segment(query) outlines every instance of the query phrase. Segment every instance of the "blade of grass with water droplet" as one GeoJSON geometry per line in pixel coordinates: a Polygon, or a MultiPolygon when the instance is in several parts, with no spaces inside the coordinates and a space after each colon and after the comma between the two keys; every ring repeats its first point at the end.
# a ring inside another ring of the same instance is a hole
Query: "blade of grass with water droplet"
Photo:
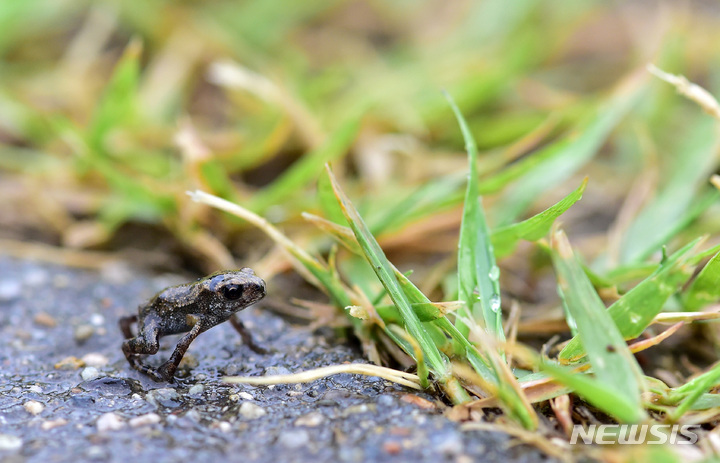
{"type": "MultiPolygon", "coordinates": [[[[538,422],[537,416],[507,364],[491,342],[480,343],[480,347],[487,346],[482,352],[489,358],[485,359],[476,346],[471,343],[445,316],[438,318],[427,324],[439,329],[451,337],[456,344],[460,347],[468,361],[484,382],[491,384],[500,401],[502,408],[527,429],[536,429],[538,422]]],[[[401,286],[410,301],[419,304],[429,304],[429,299],[404,275],[395,269],[396,275],[401,286]]]]}
{"type": "Polygon", "coordinates": [[[604,394],[610,394],[627,405],[627,409],[621,412],[626,419],[632,417],[631,422],[646,416],[641,406],[640,395],[643,385],[641,370],[619,331],[584,271],[573,251],[567,238],[562,231],[556,230],[552,235],[551,246],[553,263],[557,273],[559,293],[564,300],[576,324],[580,341],[587,354],[594,371],[598,386],[605,391],[604,394]]]}
{"type": "MultiPolygon", "coordinates": [[[[499,270],[496,264],[494,253],[478,187],[477,147],[464,118],[451,96],[446,93],[446,97],[456,117],[465,141],[468,157],[469,171],[458,249],[458,264],[459,298],[467,305],[460,313],[459,319],[463,317],[472,318],[480,323],[491,333],[499,339],[504,339],[502,323],[499,283],[499,270]]],[[[460,320],[457,325],[461,332],[467,336],[468,328],[460,320]]]]}
{"type": "MultiPolygon", "coordinates": [[[[625,340],[631,339],[640,335],[662,309],[665,302],[673,294],[689,279],[695,266],[682,260],[689,252],[699,244],[702,238],[698,238],[673,254],[651,275],[625,294],[607,309],[607,313],[625,340]]],[[[585,353],[580,338],[576,335],[565,347],[559,355],[559,360],[567,362],[574,361],[582,357],[585,353]]]]}

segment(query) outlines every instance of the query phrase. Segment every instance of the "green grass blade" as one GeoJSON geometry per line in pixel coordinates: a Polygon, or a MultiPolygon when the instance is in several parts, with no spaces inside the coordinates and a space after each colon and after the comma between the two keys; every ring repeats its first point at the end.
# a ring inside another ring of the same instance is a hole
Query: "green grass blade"
{"type": "MultiPolygon", "coordinates": [[[[499,284],[499,269],[496,264],[494,253],[478,187],[477,147],[464,118],[451,96],[446,93],[446,97],[454,112],[464,138],[468,155],[469,171],[458,249],[458,265],[459,299],[466,303],[466,307],[461,311],[461,315],[479,321],[491,333],[499,339],[505,339],[502,324],[501,304],[499,284]],[[474,295],[477,290],[478,296],[474,295]]],[[[459,321],[461,332],[467,333],[467,328],[459,321]]]]}
{"type": "Polygon", "coordinates": [[[372,235],[357,211],[341,189],[328,165],[326,170],[334,189],[336,196],[348,223],[374,271],[390,297],[402,315],[407,331],[418,343],[428,364],[437,378],[442,382],[449,376],[449,371],[445,360],[413,310],[395,275],[393,268],[375,239],[372,235]]]}
{"type": "MultiPolygon", "coordinates": [[[[607,313],[610,317],[624,339],[631,339],[640,335],[660,311],[669,297],[677,291],[690,277],[695,266],[682,260],[693,248],[697,246],[701,239],[697,239],[676,252],[671,256],[651,275],[625,294],[608,308],[607,313]]],[[[582,357],[585,353],[579,337],[575,336],[565,347],[558,356],[563,361],[573,361],[582,357]]]]}
{"type": "Polygon", "coordinates": [[[689,287],[683,294],[684,309],[690,311],[694,311],[699,309],[708,304],[718,301],[720,298],[720,253],[716,253],[704,267],[689,287]]]}
{"type": "MultiPolygon", "coordinates": [[[[320,175],[317,184],[317,192],[318,202],[325,218],[329,221],[335,224],[345,224],[345,218],[335,196],[333,188],[328,177],[324,175],[320,175]]],[[[352,237],[352,232],[348,229],[347,230],[352,237]]],[[[357,244],[353,237],[352,241],[354,241],[357,248],[357,244]]],[[[337,225],[345,228],[343,225],[337,225]]]]}
{"type": "Polygon", "coordinates": [[[552,238],[552,259],[557,273],[559,290],[576,324],[580,340],[587,353],[596,375],[598,385],[608,393],[621,398],[629,407],[622,412],[634,417],[633,422],[644,415],[640,400],[642,380],[641,370],[612,319],[607,312],[605,306],[590,282],[572,249],[563,231],[554,231],[552,238]]]}
{"type": "Polygon", "coordinates": [[[140,57],[142,50],[142,45],[139,40],[135,39],[129,43],[115,68],[110,81],[105,89],[101,99],[96,108],[87,135],[87,143],[94,150],[105,151],[103,142],[106,134],[112,129],[129,123],[135,115],[137,99],[137,90],[140,73],[140,57]]]}
{"type": "Polygon", "coordinates": [[[250,209],[256,211],[262,211],[270,206],[279,204],[296,195],[307,185],[317,178],[324,165],[346,154],[349,148],[357,135],[363,114],[358,114],[348,119],[319,147],[310,153],[306,154],[264,189],[256,194],[251,202],[250,209]]]}
{"type": "Polygon", "coordinates": [[[534,216],[521,222],[499,228],[494,231],[492,235],[492,241],[497,259],[498,258],[511,254],[520,240],[535,241],[547,235],[556,219],[566,211],[574,204],[581,199],[588,181],[587,176],[578,188],[554,205],[534,216]]]}
{"type": "Polygon", "coordinates": [[[676,401],[682,399],[680,404],[671,414],[671,419],[676,422],[683,414],[692,409],[696,404],[710,388],[720,383],[720,365],[715,365],[713,368],[686,384],[674,390],[670,396],[670,400],[676,401]]]}
{"type": "Polygon", "coordinates": [[[609,387],[605,382],[587,375],[575,372],[566,367],[549,362],[543,362],[540,369],[546,372],[563,384],[569,387],[576,393],[591,404],[622,422],[629,423],[637,423],[643,421],[646,415],[643,409],[639,407],[639,401],[622,393],[615,388],[609,387]]]}
{"type": "Polygon", "coordinates": [[[688,217],[688,210],[702,202],[707,207],[717,201],[717,196],[712,194],[705,201],[697,199],[697,190],[718,166],[716,153],[720,144],[720,136],[717,131],[717,121],[704,115],[699,115],[695,124],[692,125],[692,131],[682,138],[683,142],[678,146],[673,165],[668,167],[671,176],[663,181],[661,192],[645,206],[628,228],[623,239],[620,258],[622,263],[628,263],[640,261],[663,245],[693,217],[688,217]]]}
{"type": "Polygon", "coordinates": [[[526,163],[531,165],[521,175],[513,177],[518,182],[515,188],[509,188],[496,204],[493,213],[497,223],[503,225],[511,223],[517,219],[539,195],[564,181],[589,161],[598,151],[612,130],[629,111],[640,98],[645,87],[646,77],[644,73],[632,75],[615,93],[609,103],[603,107],[593,119],[579,127],[576,133],[542,150],[542,158],[539,163],[531,156],[513,168],[510,172],[521,169],[526,163]]]}
{"type": "Polygon", "coordinates": [[[406,197],[383,211],[369,224],[373,233],[378,234],[396,230],[411,222],[436,213],[441,210],[459,203],[461,199],[460,192],[465,180],[464,176],[450,174],[430,181],[416,188],[406,197]]]}
{"type": "MultiPolygon", "coordinates": [[[[537,415],[519,386],[515,378],[499,353],[490,349],[486,353],[490,361],[485,359],[474,345],[445,317],[437,317],[430,323],[425,324],[442,330],[454,340],[461,348],[465,356],[475,371],[487,382],[493,385],[503,407],[515,419],[527,429],[536,429],[538,422],[537,415]]],[[[404,275],[395,269],[398,280],[409,300],[415,304],[425,305],[430,303],[427,297],[404,275]]]]}

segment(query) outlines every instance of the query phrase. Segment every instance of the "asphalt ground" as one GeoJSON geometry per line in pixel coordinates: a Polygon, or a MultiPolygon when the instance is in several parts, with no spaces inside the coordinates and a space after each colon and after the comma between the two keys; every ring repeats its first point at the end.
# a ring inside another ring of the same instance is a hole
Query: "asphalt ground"
{"type": "MultiPolygon", "coordinates": [[[[263,309],[263,301],[241,313],[242,319],[268,353],[259,355],[245,346],[228,322],[201,334],[191,346],[177,374],[182,377],[174,383],[157,383],[130,368],[120,349],[122,337],[117,324],[119,316],[135,313],[138,305],[166,286],[183,282],[176,277],[142,275],[120,267],[102,271],[88,271],[0,256],[0,460],[4,463],[110,461],[140,463],[213,461],[272,462],[446,462],[500,461],[528,462],[547,461],[545,456],[532,447],[520,445],[504,434],[486,431],[466,431],[443,415],[444,406],[438,398],[390,383],[380,378],[343,374],[309,383],[257,387],[222,383],[222,376],[279,374],[350,362],[365,362],[357,348],[333,338],[332,332],[314,333],[263,309]]],[[[157,364],[167,357],[178,338],[166,337],[160,352],[148,360],[157,364]]]]}

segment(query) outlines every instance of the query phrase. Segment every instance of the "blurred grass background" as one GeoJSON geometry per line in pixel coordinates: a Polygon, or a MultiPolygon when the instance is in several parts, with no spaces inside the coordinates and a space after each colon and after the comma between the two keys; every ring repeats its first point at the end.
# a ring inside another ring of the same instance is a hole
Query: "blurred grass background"
{"type": "MultiPolygon", "coordinates": [[[[713,89],[718,50],[713,46],[719,12],[712,2],[629,2],[624,5],[582,0],[561,6],[541,0],[463,2],[283,1],[201,2],[138,1],[102,2],[28,0],[0,4],[0,196],[0,234],[6,238],[38,241],[75,248],[156,250],[195,257],[178,262],[140,252],[134,256],[155,256],[154,265],[189,265],[203,271],[231,264],[226,246],[242,256],[246,236],[236,234],[243,225],[189,206],[184,190],[201,188],[231,199],[291,228],[302,210],[318,210],[315,186],[323,161],[336,160],[336,169],[347,174],[366,214],[382,216],[428,180],[463,170],[465,159],[455,121],[439,89],[446,89],[458,102],[481,149],[480,172],[485,176],[509,168],[527,153],[583,129],[621,79],[651,61],[713,89]],[[161,230],[168,230],[175,238],[168,244],[161,230]],[[135,233],[148,227],[160,233],[135,233]]],[[[520,199],[512,197],[520,182],[505,181],[495,186],[488,208],[491,226],[509,223],[544,205],[576,186],[583,175],[591,177],[578,227],[591,237],[606,229],[638,175],[653,175],[652,188],[665,185],[693,144],[712,143],[714,125],[691,104],[675,96],[672,88],[654,81],[616,129],[574,167],[520,199]]],[[[717,163],[705,157],[689,185],[682,176],[675,187],[692,196],[717,163]]],[[[446,249],[444,240],[428,241],[428,231],[383,241],[446,249]]],[[[459,205],[459,199],[414,212],[417,218],[459,205]]],[[[418,221],[410,218],[381,227],[395,233],[418,221]]],[[[711,231],[718,227],[710,214],[699,226],[711,231]]],[[[444,192],[462,191],[447,182],[444,192]]]]}

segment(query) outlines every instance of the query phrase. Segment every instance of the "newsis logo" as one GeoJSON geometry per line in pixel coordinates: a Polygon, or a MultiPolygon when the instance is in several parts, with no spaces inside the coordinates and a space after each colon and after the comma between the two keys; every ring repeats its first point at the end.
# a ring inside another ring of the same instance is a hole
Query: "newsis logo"
{"type": "Polygon", "coordinates": [[[585,428],[581,425],[574,425],[571,436],[570,444],[577,444],[579,439],[586,444],[603,444],[607,445],[614,444],[628,445],[637,444],[695,444],[698,440],[698,435],[692,430],[700,426],[694,425],[681,425],[639,424],[629,425],[625,424],[603,425],[592,424],[585,428]]]}

